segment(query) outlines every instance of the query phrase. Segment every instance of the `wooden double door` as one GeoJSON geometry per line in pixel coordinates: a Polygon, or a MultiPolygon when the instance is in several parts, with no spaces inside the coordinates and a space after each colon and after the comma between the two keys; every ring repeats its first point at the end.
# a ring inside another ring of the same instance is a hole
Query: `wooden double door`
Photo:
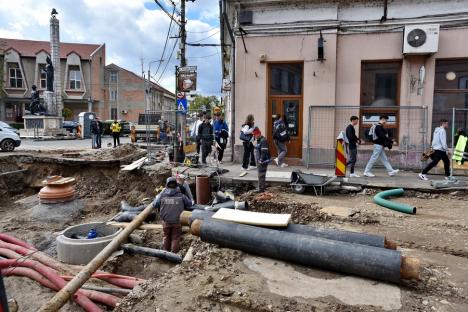
{"type": "Polygon", "coordinates": [[[302,158],[303,125],[303,103],[302,96],[270,96],[268,108],[268,134],[270,149],[273,155],[277,155],[272,136],[273,132],[273,124],[276,116],[279,114],[281,115],[289,132],[290,137],[290,141],[287,146],[288,150],[287,157],[292,158],[302,158]]]}

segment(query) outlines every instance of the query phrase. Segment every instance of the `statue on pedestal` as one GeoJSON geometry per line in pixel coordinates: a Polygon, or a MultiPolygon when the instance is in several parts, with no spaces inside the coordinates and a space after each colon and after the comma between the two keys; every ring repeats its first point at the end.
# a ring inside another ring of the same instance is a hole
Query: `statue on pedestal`
{"type": "Polygon", "coordinates": [[[50,57],[47,57],[46,59],[46,63],[47,63],[43,71],[46,75],[46,90],[51,92],[55,91],[53,90],[54,72],[54,68],[51,60],[50,57]]]}
{"type": "Polygon", "coordinates": [[[32,89],[31,93],[29,109],[31,114],[38,115],[44,115],[46,112],[46,110],[40,102],[39,93],[37,90],[37,89],[36,85],[32,85],[32,89]]]}

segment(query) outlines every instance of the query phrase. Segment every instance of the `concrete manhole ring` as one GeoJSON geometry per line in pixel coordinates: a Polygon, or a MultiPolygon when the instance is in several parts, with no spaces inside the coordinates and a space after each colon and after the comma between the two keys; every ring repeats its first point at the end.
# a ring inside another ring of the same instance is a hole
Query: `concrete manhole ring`
{"type": "Polygon", "coordinates": [[[91,261],[96,255],[110,243],[110,241],[120,233],[122,229],[113,227],[99,222],[94,222],[92,223],[87,223],[68,227],[62,234],[57,237],[57,252],[59,261],[66,263],[84,265],[91,261]],[[93,239],[79,238],[72,238],[75,237],[86,237],[88,233],[91,229],[95,229],[98,235],[99,236],[93,239]]]}

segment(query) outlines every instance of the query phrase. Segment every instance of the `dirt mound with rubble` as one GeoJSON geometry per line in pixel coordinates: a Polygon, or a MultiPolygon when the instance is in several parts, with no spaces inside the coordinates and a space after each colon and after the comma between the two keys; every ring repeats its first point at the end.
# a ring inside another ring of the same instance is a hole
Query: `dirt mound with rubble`
{"type": "Polygon", "coordinates": [[[96,160],[94,159],[104,160],[121,159],[119,158],[127,157],[133,154],[143,150],[139,149],[136,145],[128,144],[124,144],[113,148],[107,148],[99,149],[88,152],[84,152],[80,153],[80,158],[83,159],[96,160]]]}

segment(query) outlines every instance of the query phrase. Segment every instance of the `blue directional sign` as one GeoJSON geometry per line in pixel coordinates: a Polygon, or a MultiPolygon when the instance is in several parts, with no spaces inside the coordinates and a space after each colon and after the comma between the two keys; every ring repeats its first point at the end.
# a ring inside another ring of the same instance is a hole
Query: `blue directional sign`
{"type": "Polygon", "coordinates": [[[184,98],[177,98],[177,108],[178,112],[182,113],[186,113],[187,111],[187,100],[184,96],[184,98]]]}

